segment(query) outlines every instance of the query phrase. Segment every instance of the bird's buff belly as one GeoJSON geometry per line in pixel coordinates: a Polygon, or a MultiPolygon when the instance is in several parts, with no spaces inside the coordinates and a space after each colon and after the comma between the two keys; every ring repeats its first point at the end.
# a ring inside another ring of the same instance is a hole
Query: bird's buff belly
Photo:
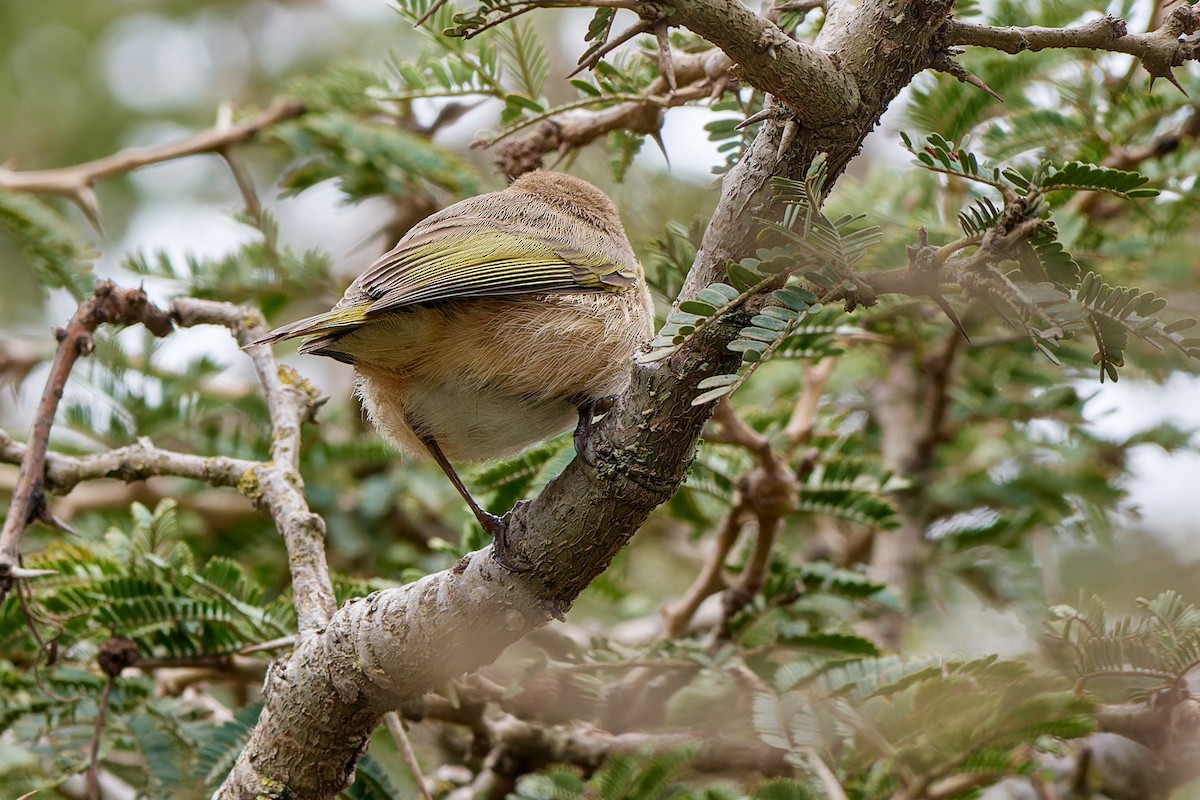
{"type": "Polygon", "coordinates": [[[386,437],[412,454],[424,456],[425,450],[419,436],[432,436],[451,461],[475,461],[511,455],[533,443],[549,438],[572,428],[578,418],[575,406],[562,399],[531,399],[478,390],[462,391],[444,385],[405,381],[398,377],[364,374],[359,380],[358,393],[371,420],[386,437]]]}
{"type": "Polygon", "coordinates": [[[601,294],[548,296],[529,301],[485,300],[457,303],[415,314],[391,314],[350,334],[336,345],[354,354],[359,380],[358,391],[370,419],[385,436],[414,454],[426,451],[420,436],[433,437],[450,461],[481,460],[506,456],[571,428],[577,420],[576,404],[621,392],[628,383],[633,352],[649,331],[649,317],[633,319],[634,305],[625,299],[601,294]]]}

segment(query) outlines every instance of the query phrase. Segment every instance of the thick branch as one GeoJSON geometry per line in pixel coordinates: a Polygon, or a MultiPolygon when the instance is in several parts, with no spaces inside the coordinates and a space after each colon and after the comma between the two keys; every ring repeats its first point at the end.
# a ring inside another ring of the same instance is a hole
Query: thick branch
{"type": "Polygon", "coordinates": [[[737,0],[683,0],[675,5],[670,20],[694,32],[719,47],[738,65],[736,71],[750,85],[777,98],[806,127],[820,127],[849,118],[858,110],[859,88],[852,76],[842,69],[836,57],[811,45],[793,40],[784,31],[737,0]]]}

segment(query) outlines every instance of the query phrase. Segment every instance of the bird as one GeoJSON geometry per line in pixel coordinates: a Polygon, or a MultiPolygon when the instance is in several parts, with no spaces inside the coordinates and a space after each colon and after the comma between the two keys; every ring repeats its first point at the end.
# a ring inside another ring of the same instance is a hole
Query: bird
{"type": "Polygon", "coordinates": [[[355,391],[375,429],[409,455],[428,455],[438,464],[486,532],[495,537],[497,559],[505,563],[505,522],[480,508],[452,465],[452,461],[478,461],[504,457],[575,427],[575,450],[588,461],[588,438],[595,415],[605,413],[630,381],[634,354],[653,333],[654,308],[643,270],[627,237],[617,207],[598,187],[565,173],[535,169],[517,178],[507,188],[459,201],[415,224],[398,243],[354,280],[332,310],[276,328],[253,345],[304,337],[298,352],[329,357],[353,366],[357,375],[355,391]]]}

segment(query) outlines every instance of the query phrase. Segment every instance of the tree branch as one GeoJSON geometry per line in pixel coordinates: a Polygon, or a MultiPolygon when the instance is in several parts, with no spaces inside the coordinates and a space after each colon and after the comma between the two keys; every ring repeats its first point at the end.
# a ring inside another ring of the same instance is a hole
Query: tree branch
{"type": "Polygon", "coordinates": [[[736,0],[682,0],[675,4],[670,21],[687,28],[720,48],[738,65],[737,72],[750,85],[777,98],[806,127],[821,127],[847,119],[856,113],[860,98],[860,88],[853,75],[842,69],[839,57],[815,46],[793,40],[780,28],[736,0]]]}
{"type": "Polygon", "coordinates": [[[171,322],[167,314],[151,304],[142,290],[121,290],[107,280],[95,285],[92,297],[80,304],[65,329],[58,331],[59,343],[42,396],[36,411],[28,446],[22,455],[21,472],[0,535],[0,600],[4,597],[19,574],[19,547],[26,526],[44,513],[44,465],[53,421],[67,381],[75,362],[80,356],[90,354],[94,346],[92,335],[101,324],[131,325],[141,323],[154,334],[161,336],[171,332],[171,322]]]}
{"type": "Polygon", "coordinates": [[[719,49],[710,52],[672,54],[671,59],[677,86],[673,91],[665,77],[656,78],[647,88],[644,99],[627,101],[602,110],[563,114],[542,122],[529,135],[507,139],[495,147],[494,161],[501,172],[511,179],[541,166],[544,155],[581,148],[616,129],[656,136],[661,127],[665,110],[720,93],[728,83],[727,72],[732,63],[719,49]]]}
{"type": "MultiPolygon", "coordinates": [[[[69,456],[49,451],[44,456],[44,489],[55,494],[65,494],[83,481],[112,478],[131,482],[158,476],[171,476],[189,478],[214,486],[237,487],[247,474],[259,466],[259,462],[222,456],[210,457],[179,453],[158,448],[146,437],[132,445],[85,456],[69,456]]],[[[17,442],[0,430],[0,462],[21,464],[29,448],[17,442]]]]}
{"type": "Polygon", "coordinates": [[[184,298],[175,301],[169,314],[148,303],[142,290],[119,289],[107,281],[98,284],[92,298],[82,304],[64,329],[27,446],[22,446],[0,431],[0,461],[19,462],[22,467],[0,538],[0,597],[20,575],[19,546],[25,526],[44,511],[44,490],[67,492],[81,481],[104,477],[133,481],[163,474],[198,479],[215,486],[231,486],[270,512],[287,547],[300,635],[305,636],[324,626],[336,605],[324,555],[324,521],[309,510],[298,471],[301,423],[310,419],[322,400],[310,384],[289,368],[278,365],[268,347],[247,348],[266,395],[272,431],[271,459],[264,463],[231,458],[194,456],[160,449],[145,439],[126,447],[89,456],[71,457],[48,453],[49,437],[57,406],[75,360],[91,349],[91,334],[102,323],[141,324],[160,336],[172,331],[172,321],[184,327],[213,323],[227,328],[244,347],[267,333],[265,323],[259,311],[224,303],[184,298]]]}
{"type": "Polygon", "coordinates": [[[287,549],[300,635],[302,639],[324,627],[336,606],[324,549],[325,525],[321,517],[310,511],[304,493],[304,482],[298,471],[301,423],[310,419],[323,400],[312,385],[292,369],[278,364],[268,346],[248,346],[268,332],[261,312],[232,304],[181,297],[172,304],[172,317],[182,328],[211,323],[228,328],[251,359],[266,396],[272,432],[271,460],[257,466],[238,483],[239,491],[266,507],[275,521],[287,549]]]}
{"type": "Polygon", "coordinates": [[[745,510],[744,504],[736,500],[727,512],[712,548],[700,571],[681,599],[662,607],[661,613],[663,620],[663,637],[670,639],[677,638],[685,633],[692,618],[706,598],[726,588],[727,584],[722,574],[725,561],[737,540],[743,527],[742,516],[745,510]]]}
{"type": "Polygon", "coordinates": [[[263,129],[283,120],[294,118],[304,113],[304,107],[298,101],[284,98],[267,109],[238,123],[222,123],[182,141],[156,147],[128,149],[100,159],[68,167],[31,171],[16,171],[0,168],[0,189],[56,194],[76,197],[88,190],[100,180],[122,174],[144,166],[202,153],[218,153],[234,144],[247,140],[263,129]]]}
{"type": "Polygon", "coordinates": [[[1014,54],[1025,51],[1035,52],[1046,49],[1078,48],[1129,54],[1138,58],[1153,78],[1165,78],[1179,87],[1171,69],[1200,58],[1197,43],[1181,41],[1180,36],[1200,30],[1200,9],[1190,5],[1178,5],[1157,30],[1142,34],[1130,34],[1124,20],[1108,15],[1077,26],[1062,29],[1039,27],[994,27],[952,19],[943,26],[942,35],[947,45],[983,46],[1014,54]]]}

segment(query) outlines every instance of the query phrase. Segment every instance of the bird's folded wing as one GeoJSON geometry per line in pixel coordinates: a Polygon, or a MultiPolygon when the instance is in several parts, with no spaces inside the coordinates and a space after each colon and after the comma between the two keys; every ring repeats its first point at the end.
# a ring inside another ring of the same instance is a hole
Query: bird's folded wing
{"type": "Polygon", "coordinates": [[[355,280],[333,310],[275,329],[254,344],[267,344],[296,337],[319,337],[306,342],[300,352],[314,352],[340,335],[366,324],[373,315],[439,301],[459,299],[567,292],[618,291],[637,282],[634,265],[616,262],[598,249],[590,252],[495,219],[458,214],[453,218],[423,223],[355,280]]]}
{"type": "Polygon", "coordinates": [[[339,306],[367,305],[367,314],[403,309],[408,306],[446,300],[560,292],[613,291],[635,283],[636,277],[630,265],[613,263],[612,259],[600,252],[586,252],[490,219],[460,216],[434,224],[411,235],[377,261],[350,286],[339,306]]]}

